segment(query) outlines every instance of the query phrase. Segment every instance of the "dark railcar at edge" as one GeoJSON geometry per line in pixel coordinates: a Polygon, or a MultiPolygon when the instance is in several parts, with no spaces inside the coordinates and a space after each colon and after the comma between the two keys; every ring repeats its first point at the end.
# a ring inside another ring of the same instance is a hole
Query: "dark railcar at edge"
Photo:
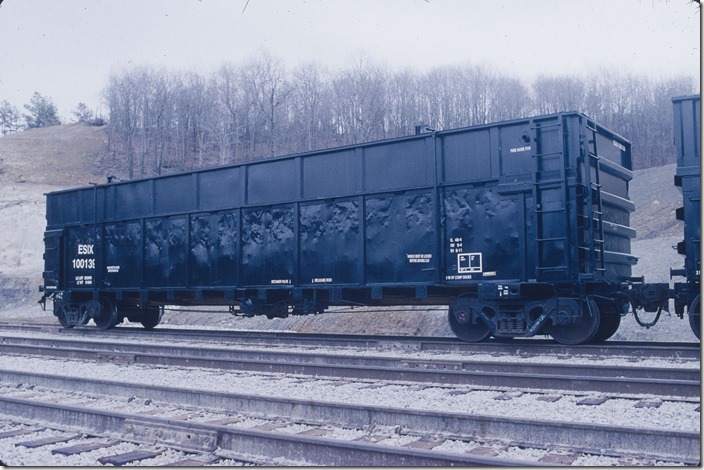
{"type": "Polygon", "coordinates": [[[321,312],[331,305],[447,304],[451,327],[458,337],[475,342],[490,336],[515,337],[548,334],[566,345],[606,339],[614,333],[629,304],[626,292],[635,258],[630,254],[630,242],[636,232],[628,224],[634,205],[627,194],[631,171],[631,144],[579,112],[555,114],[361,144],[173,175],[47,193],[47,217],[44,292],[54,303],[54,313],[66,328],[94,319],[100,328],[110,328],[125,318],[153,327],[160,321],[162,305],[229,305],[248,315],[262,314],[272,317],[321,312]]]}
{"type": "Polygon", "coordinates": [[[701,224],[701,108],[700,95],[673,98],[674,124],[674,138],[677,151],[677,168],[675,176],[675,185],[680,188],[683,196],[683,206],[677,209],[677,219],[684,221],[684,239],[676,245],[678,253],[685,256],[683,269],[671,269],[671,276],[685,277],[685,282],[675,282],[674,287],[675,312],[678,316],[683,317],[686,306],[692,331],[699,339],[701,330],[700,305],[701,248],[700,244],[701,224]]]}

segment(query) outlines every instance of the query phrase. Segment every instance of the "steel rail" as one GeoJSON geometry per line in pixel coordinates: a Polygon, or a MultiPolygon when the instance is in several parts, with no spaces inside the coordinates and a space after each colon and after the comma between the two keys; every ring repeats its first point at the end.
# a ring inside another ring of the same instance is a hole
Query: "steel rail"
{"type": "Polygon", "coordinates": [[[391,446],[310,436],[305,436],[252,429],[242,429],[207,423],[186,422],[174,419],[86,408],[78,406],[41,402],[24,399],[0,397],[0,412],[27,419],[34,419],[40,415],[43,422],[51,422],[64,427],[103,434],[119,434],[123,439],[135,442],[154,444],[164,444],[181,450],[211,452],[218,450],[229,451],[230,455],[259,456],[270,459],[304,460],[308,464],[331,466],[515,466],[537,465],[540,463],[514,460],[391,446]]]}
{"type": "Polygon", "coordinates": [[[554,371],[551,364],[489,363],[485,369],[482,363],[457,362],[347,356],[305,353],[217,349],[206,348],[122,343],[73,342],[60,340],[31,338],[28,344],[18,344],[12,340],[22,342],[24,338],[3,337],[0,346],[2,353],[68,358],[86,361],[105,361],[166,366],[203,368],[346,378],[357,379],[461,385],[507,388],[564,390],[574,392],[596,392],[616,394],[651,394],[684,397],[698,397],[701,393],[699,371],[690,369],[623,368],[596,366],[558,366],[554,371]]]}
{"type": "Polygon", "coordinates": [[[616,356],[648,358],[698,359],[702,356],[700,343],[672,343],[652,342],[608,341],[602,344],[569,346],[557,344],[553,341],[533,338],[526,339],[500,340],[493,339],[477,343],[467,343],[451,337],[394,336],[390,335],[322,334],[245,330],[221,330],[158,328],[149,332],[140,327],[121,326],[107,331],[90,326],[63,329],[57,325],[42,325],[30,324],[20,325],[0,323],[0,330],[17,331],[39,331],[59,334],[67,336],[110,338],[122,338],[132,336],[143,339],[178,340],[194,340],[224,344],[270,344],[300,346],[327,346],[384,349],[399,349],[411,351],[428,351],[491,354],[532,355],[546,354],[553,355],[565,355],[616,356]]]}
{"type": "MultiPolygon", "coordinates": [[[[310,363],[330,365],[352,365],[368,367],[400,367],[414,369],[435,369],[483,372],[512,373],[518,372],[548,375],[556,375],[592,377],[607,377],[697,381],[700,377],[699,369],[680,367],[676,364],[660,367],[648,367],[630,363],[627,367],[614,365],[584,364],[534,363],[517,358],[514,362],[483,360],[466,361],[439,357],[425,359],[394,356],[368,356],[357,353],[331,353],[296,351],[278,351],[270,349],[244,349],[238,345],[218,347],[175,345],[166,342],[154,344],[108,341],[92,341],[64,338],[44,338],[6,335],[0,337],[0,348],[7,347],[10,353],[10,345],[36,347],[38,353],[49,346],[54,351],[77,349],[133,355],[139,354],[150,355],[183,356],[191,358],[208,358],[238,360],[310,363]]],[[[27,350],[18,349],[18,353],[25,354],[27,350]]]]}
{"type": "MultiPolygon", "coordinates": [[[[7,384],[30,384],[54,390],[80,391],[85,394],[103,395],[108,390],[112,397],[150,397],[159,402],[178,405],[265,415],[283,416],[302,421],[361,428],[374,424],[384,426],[399,426],[424,434],[437,434],[489,440],[496,439],[527,446],[543,447],[547,444],[572,448],[576,451],[601,455],[603,450],[642,455],[646,449],[648,454],[664,460],[695,462],[700,459],[700,433],[562,421],[543,421],[532,419],[450,412],[441,412],[401,408],[390,408],[366,405],[348,404],[232,393],[215,392],[190,388],[179,388],[80,378],[67,378],[56,375],[0,370],[0,381],[7,384]]],[[[48,419],[46,415],[38,412],[29,417],[48,419]]],[[[0,412],[16,413],[12,410],[5,411],[0,404],[0,412]]],[[[0,396],[0,403],[8,402],[0,396]]]]}

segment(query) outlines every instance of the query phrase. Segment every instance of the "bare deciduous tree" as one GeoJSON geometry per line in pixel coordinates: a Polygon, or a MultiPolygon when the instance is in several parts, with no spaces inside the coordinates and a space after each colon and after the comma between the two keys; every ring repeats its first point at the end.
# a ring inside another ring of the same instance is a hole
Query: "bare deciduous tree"
{"type": "Polygon", "coordinates": [[[385,114],[387,109],[386,88],[386,72],[380,65],[372,63],[365,56],[361,56],[355,60],[350,68],[338,73],[332,82],[334,97],[333,104],[336,110],[335,116],[337,131],[341,138],[342,143],[348,144],[384,138],[386,134],[385,123],[385,114]]]}
{"type": "Polygon", "coordinates": [[[320,136],[324,129],[322,124],[323,120],[327,118],[324,113],[322,106],[326,97],[326,86],[324,80],[324,73],[319,65],[310,62],[301,65],[297,68],[294,74],[293,88],[297,107],[296,111],[300,117],[297,121],[304,125],[304,150],[312,150],[319,147],[322,143],[320,136]]]}
{"type": "Polygon", "coordinates": [[[269,136],[268,142],[270,156],[277,155],[278,128],[281,117],[279,112],[291,92],[291,87],[286,78],[285,70],[282,61],[265,52],[257,58],[250,61],[244,69],[243,78],[260,111],[261,118],[267,129],[269,136]]]}

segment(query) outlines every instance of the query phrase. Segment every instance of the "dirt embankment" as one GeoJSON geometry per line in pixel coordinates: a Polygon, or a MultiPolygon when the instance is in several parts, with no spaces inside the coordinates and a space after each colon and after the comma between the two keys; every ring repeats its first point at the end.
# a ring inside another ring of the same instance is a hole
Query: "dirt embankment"
{"type": "Polygon", "coordinates": [[[635,171],[633,180],[630,185],[629,190],[630,199],[636,203],[636,212],[632,215],[631,224],[637,231],[637,240],[641,240],[675,236],[683,237],[683,222],[676,220],[675,212],[678,207],[682,206],[682,195],[678,188],[674,186],[675,164],[635,171]]]}
{"type": "Polygon", "coordinates": [[[107,138],[106,127],[89,126],[81,124],[64,125],[30,130],[0,137],[0,181],[16,183],[33,183],[65,187],[85,185],[91,182],[103,182],[105,177],[99,165],[107,152],[107,138]]]}
{"type": "Polygon", "coordinates": [[[33,306],[38,298],[38,287],[42,281],[43,259],[43,234],[46,223],[44,193],[56,190],[103,180],[104,176],[96,163],[103,159],[107,151],[107,136],[105,127],[96,127],[79,124],[66,125],[30,130],[0,137],[0,229],[2,236],[0,247],[0,309],[7,309],[27,304],[33,306]]]}
{"type": "MultiPolygon", "coordinates": [[[[43,268],[43,234],[46,224],[44,194],[50,191],[105,181],[106,171],[101,165],[107,161],[107,136],[105,128],[72,124],[41,129],[0,137],[0,227],[3,242],[0,246],[0,320],[57,322],[50,313],[42,313],[37,304],[43,268]]],[[[669,267],[683,267],[683,260],[672,247],[682,238],[683,223],[675,220],[675,209],[681,205],[681,194],[673,184],[675,165],[636,171],[630,186],[630,194],[637,208],[632,217],[632,226],[637,230],[638,238],[633,244],[633,253],[641,259],[633,274],[652,282],[669,282],[669,267]]],[[[164,317],[164,324],[207,325],[211,327],[349,333],[387,333],[433,335],[450,335],[444,312],[439,311],[429,312],[417,308],[410,312],[367,313],[357,310],[315,316],[268,320],[264,318],[234,318],[223,311],[211,313],[188,313],[169,311],[164,317]]],[[[665,317],[654,329],[646,330],[637,326],[633,317],[628,316],[614,339],[642,339],[695,341],[686,321],[665,317]]]]}

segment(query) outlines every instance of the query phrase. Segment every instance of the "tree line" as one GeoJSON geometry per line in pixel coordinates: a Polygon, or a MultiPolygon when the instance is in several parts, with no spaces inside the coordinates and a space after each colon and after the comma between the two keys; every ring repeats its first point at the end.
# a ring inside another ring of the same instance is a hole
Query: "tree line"
{"type": "MultiPolygon", "coordinates": [[[[20,114],[19,110],[8,101],[4,99],[0,104],[0,135],[5,135],[28,129],[56,126],[63,124],[58,115],[58,109],[51,98],[43,95],[39,92],[35,92],[29,102],[23,106],[27,113],[20,114]]],[[[77,122],[85,123],[95,125],[101,125],[105,124],[103,120],[95,117],[93,113],[86,104],[81,102],[76,107],[72,112],[77,122]]]]}
{"type": "Polygon", "coordinates": [[[482,65],[447,66],[434,68],[426,72],[394,71],[361,57],[342,70],[333,72],[316,63],[305,63],[288,72],[280,58],[263,53],[239,65],[225,63],[212,73],[178,72],[145,66],[113,73],[104,92],[109,115],[109,140],[113,162],[122,164],[129,178],[160,174],[212,165],[249,161],[262,158],[413,134],[417,126],[440,130],[563,111],[580,111],[632,141],[634,168],[643,168],[675,162],[672,133],[672,97],[696,92],[697,83],[693,77],[683,76],[665,79],[656,79],[604,69],[585,77],[571,75],[539,76],[528,84],[482,65]]]}
{"type": "MultiPolygon", "coordinates": [[[[580,111],[632,141],[634,168],[645,168],[675,162],[671,97],[698,92],[698,82],[691,76],[656,79],[602,68],[586,76],[568,75],[541,75],[528,83],[486,66],[470,64],[437,67],[424,72],[407,70],[393,71],[360,55],[343,70],[331,71],[317,62],[304,63],[288,71],[281,59],[264,52],[240,64],[224,63],[212,73],[171,70],[144,65],[112,73],[102,94],[108,113],[107,125],[109,152],[102,163],[118,174],[130,179],[216,165],[249,161],[268,157],[414,134],[416,127],[441,130],[564,111],[580,111]]],[[[92,123],[96,120],[82,102],[73,113],[79,121],[92,123]]],[[[30,106],[39,109],[46,99],[36,93],[30,106]]],[[[31,109],[25,104],[27,126],[36,125],[31,109]]],[[[0,102],[0,122],[2,126],[4,105],[0,102]]]]}

